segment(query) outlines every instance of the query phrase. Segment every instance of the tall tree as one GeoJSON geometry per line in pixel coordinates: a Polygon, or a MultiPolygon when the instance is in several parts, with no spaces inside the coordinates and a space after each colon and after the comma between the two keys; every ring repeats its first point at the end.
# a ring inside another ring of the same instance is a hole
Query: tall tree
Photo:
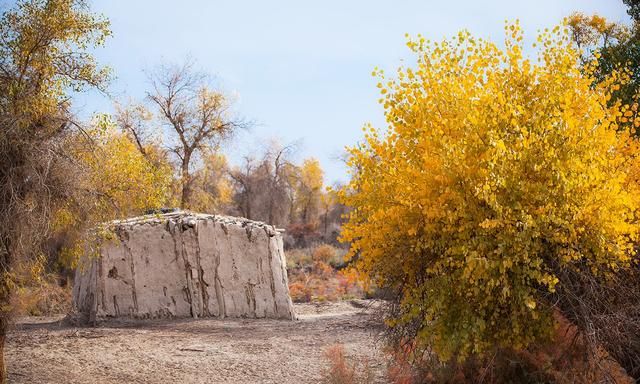
{"type": "Polygon", "coordinates": [[[208,153],[203,158],[202,165],[196,171],[195,176],[196,180],[194,190],[192,194],[192,209],[200,212],[215,213],[225,213],[232,199],[233,191],[230,178],[228,177],[229,168],[225,155],[218,153],[208,153]]]}
{"type": "Polygon", "coordinates": [[[296,184],[296,196],[299,219],[304,223],[312,223],[317,217],[321,202],[323,182],[323,171],[318,160],[314,158],[310,158],[304,160],[298,170],[296,184]]]}
{"type": "MultiPolygon", "coordinates": [[[[5,335],[14,306],[12,300],[14,289],[20,284],[24,267],[35,259],[48,232],[52,212],[68,196],[73,185],[68,173],[69,167],[61,148],[62,139],[74,128],[70,107],[69,90],[81,91],[89,87],[103,88],[108,78],[108,72],[98,67],[88,49],[101,45],[110,34],[108,20],[91,14],[86,2],[82,0],[19,0],[14,7],[3,14],[0,20],[0,220],[3,224],[0,228],[0,355],[3,354],[5,335]]],[[[4,360],[0,357],[0,382],[6,382],[4,360]]]]}
{"type": "Polygon", "coordinates": [[[623,0],[624,4],[626,4],[629,8],[627,12],[633,19],[636,23],[640,21],[640,0],[623,0]]]}
{"type": "MultiPolygon", "coordinates": [[[[570,29],[572,40],[582,52],[581,60],[584,67],[588,69],[593,61],[597,62],[594,78],[596,82],[606,81],[614,72],[625,72],[627,79],[616,86],[609,103],[612,104],[618,101],[631,106],[637,103],[640,90],[640,27],[638,23],[638,11],[640,6],[637,0],[628,0],[624,2],[630,6],[628,13],[636,20],[632,26],[611,22],[598,15],[589,16],[576,12],[566,19],[570,29]]],[[[620,125],[625,129],[635,129],[638,127],[630,127],[630,123],[620,125]]]]}
{"type": "Polygon", "coordinates": [[[289,157],[295,148],[295,144],[283,145],[273,142],[265,151],[261,158],[257,159],[252,156],[246,156],[242,166],[233,168],[229,173],[236,190],[234,198],[240,214],[251,219],[266,221],[271,224],[283,226],[287,224],[292,195],[291,175],[297,172],[297,167],[291,163],[289,157]]]}
{"type": "Polygon", "coordinates": [[[147,94],[148,99],[157,107],[159,116],[169,132],[172,140],[170,151],[177,157],[179,169],[181,190],[180,195],[180,208],[190,208],[194,179],[193,166],[198,157],[205,151],[217,148],[222,140],[238,129],[247,125],[243,121],[233,116],[229,98],[219,91],[211,88],[211,80],[208,75],[195,71],[192,63],[187,63],[181,66],[175,65],[165,65],[161,66],[149,76],[152,88],[147,94]]]}

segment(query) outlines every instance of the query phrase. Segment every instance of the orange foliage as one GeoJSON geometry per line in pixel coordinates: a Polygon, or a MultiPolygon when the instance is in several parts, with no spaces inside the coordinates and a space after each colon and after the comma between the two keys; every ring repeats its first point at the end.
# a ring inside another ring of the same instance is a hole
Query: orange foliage
{"type": "Polygon", "coordinates": [[[328,348],[325,352],[325,356],[329,362],[329,367],[324,373],[323,382],[329,384],[344,384],[369,383],[373,381],[373,375],[367,360],[361,362],[361,366],[355,362],[351,363],[347,361],[344,347],[339,343],[328,348]]]}
{"type": "Polygon", "coordinates": [[[302,282],[296,282],[289,285],[289,291],[291,298],[294,302],[311,302],[312,293],[311,289],[302,282]]]}

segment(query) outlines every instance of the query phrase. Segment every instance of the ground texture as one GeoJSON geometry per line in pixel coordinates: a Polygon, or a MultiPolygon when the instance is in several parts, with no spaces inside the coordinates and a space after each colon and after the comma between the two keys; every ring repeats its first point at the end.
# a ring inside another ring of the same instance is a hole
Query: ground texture
{"type": "Polygon", "coordinates": [[[232,319],[193,319],[142,321],[109,321],[92,328],[68,326],[57,318],[22,318],[8,337],[6,357],[10,383],[287,383],[319,383],[328,364],[323,354],[328,347],[337,344],[344,345],[348,357],[358,361],[367,361],[378,382],[382,382],[385,366],[378,339],[380,326],[373,315],[370,301],[358,301],[323,304],[296,304],[299,321],[232,319]]]}

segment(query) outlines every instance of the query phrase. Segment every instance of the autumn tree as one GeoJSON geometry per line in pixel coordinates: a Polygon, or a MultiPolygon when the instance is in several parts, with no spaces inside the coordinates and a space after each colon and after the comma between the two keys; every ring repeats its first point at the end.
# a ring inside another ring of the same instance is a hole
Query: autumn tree
{"type": "Polygon", "coordinates": [[[319,213],[323,191],[324,182],[323,179],[323,171],[318,160],[313,158],[309,158],[304,160],[297,170],[294,181],[296,206],[299,220],[304,223],[308,223],[316,219],[319,213]]]}
{"type": "Polygon", "coordinates": [[[253,214],[252,210],[253,206],[253,201],[255,200],[254,193],[256,193],[257,184],[255,175],[256,163],[255,159],[250,156],[245,156],[242,161],[241,165],[237,165],[229,170],[229,175],[233,183],[234,193],[233,200],[236,207],[237,214],[249,219],[253,219],[253,214]]]}
{"type": "Polygon", "coordinates": [[[251,155],[245,157],[242,165],[234,167],[230,170],[229,174],[234,186],[234,200],[240,214],[250,219],[263,221],[275,225],[286,225],[289,219],[293,193],[291,184],[292,176],[296,171],[297,167],[291,162],[290,157],[295,149],[295,144],[283,145],[273,142],[269,146],[259,158],[251,155]]]}
{"type": "Polygon", "coordinates": [[[624,25],[608,21],[606,18],[596,14],[588,16],[578,12],[568,17],[566,21],[571,33],[572,40],[577,46],[579,50],[586,50],[589,55],[582,60],[586,63],[592,59],[591,55],[595,50],[606,49],[616,44],[629,38],[631,32],[630,28],[624,25]]]}
{"type": "MultiPolygon", "coordinates": [[[[597,14],[589,16],[579,13],[574,13],[566,19],[571,32],[572,40],[581,51],[582,65],[587,65],[594,59],[598,61],[598,65],[593,73],[594,82],[604,81],[615,72],[626,71],[629,80],[621,83],[612,93],[610,104],[620,100],[625,104],[632,105],[638,100],[640,89],[640,30],[637,21],[631,27],[620,23],[612,22],[597,14]]],[[[636,2],[627,2],[630,7],[629,14],[633,16],[638,4],[632,5],[636,2]]],[[[623,128],[629,129],[629,124],[623,124],[623,128]]]]}
{"type": "Polygon", "coordinates": [[[233,116],[231,101],[226,95],[210,86],[211,80],[206,74],[195,71],[191,62],[181,66],[173,65],[165,65],[161,66],[149,76],[152,90],[147,93],[147,97],[156,108],[159,117],[171,136],[170,152],[177,157],[180,179],[180,208],[187,208],[191,206],[191,197],[194,181],[194,175],[193,170],[194,164],[203,153],[217,148],[223,139],[242,127],[247,126],[244,122],[233,116]]]}
{"type": "Polygon", "coordinates": [[[58,254],[58,263],[67,268],[75,267],[77,260],[84,255],[89,245],[86,241],[96,241],[91,236],[87,237],[86,223],[97,223],[139,215],[147,211],[165,206],[170,201],[172,193],[172,167],[168,160],[156,156],[154,147],[146,145],[144,154],[139,150],[138,143],[125,133],[118,130],[115,124],[108,115],[99,115],[94,118],[94,123],[80,134],[73,135],[66,140],[65,151],[75,162],[78,174],[76,187],[77,191],[66,200],[54,214],[54,234],[66,237],[58,254]]]}
{"type": "Polygon", "coordinates": [[[347,215],[348,210],[346,206],[340,202],[339,192],[343,187],[343,185],[339,183],[335,183],[321,195],[320,202],[320,219],[322,226],[322,235],[325,242],[334,243],[339,244],[338,239],[341,227],[343,223],[343,217],[347,215]]]}
{"type": "Polygon", "coordinates": [[[229,206],[232,202],[233,192],[233,186],[232,182],[228,176],[229,170],[229,165],[226,158],[223,154],[214,152],[205,154],[202,160],[202,164],[195,172],[195,177],[194,190],[192,198],[192,209],[200,212],[217,213],[225,213],[229,210],[229,206]]]}
{"type": "Polygon", "coordinates": [[[416,352],[431,350],[444,361],[487,353],[500,348],[522,348],[547,337],[553,328],[553,293],[563,288],[562,271],[589,271],[601,276],[611,275],[637,261],[633,245],[638,238],[637,144],[626,130],[618,130],[621,119],[632,119],[636,113],[618,101],[610,104],[611,92],[622,78],[614,73],[602,82],[593,81],[597,62],[583,68],[568,31],[559,27],[538,36],[538,58],[525,58],[519,23],[507,25],[505,48],[463,32],[449,40],[432,43],[420,36],[407,42],[416,57],[415,67],[401,67],[392,78],[376,70],[388,128],[381,132],[369,127],[363,143],[350,149],[350,164],[355,170],[351,181],[341,193],[342,202],[352,208],[341,238],[351,243],[351,253],[361,271],[395,298],[386,318],[394,340],[412,343],[416,352]]]}
{"type": "Polygon", "coordinates": [[[149,111],[145,105],[133,102],[123,105],[119,103],[115,103],[115,121],[120,130],[132,139],[140,153],[146,157],[148,154],[148,146],[152,144],[160,142],[160,131],[152,128],[153,114],[149,111]]]}
{"type": "MultiPolygon", "coordinates": [[[[89,52],[91,48],[102,45],[109,32],[108,21],[91,13],[84,0],[21,0],[1,16],[0,25],[0,220],[3,224],[0,229],[0,355],[2,355],[7,328],[14,306],[12,300],[13,294],[23,278],[22,272],[28,272],[40,253],[42,242],[49,230],[52,214],[73,190],[74,182],[69,171],[72,166],[63,154],[62,140],[77,126],[70,111],[70,91],[81,91],[89,87],[103,88],[108,77],[108,72],[99,68],[89,52]]],[[[7,380],[3,361],[0,357],[0,383],[7,380]]]]}

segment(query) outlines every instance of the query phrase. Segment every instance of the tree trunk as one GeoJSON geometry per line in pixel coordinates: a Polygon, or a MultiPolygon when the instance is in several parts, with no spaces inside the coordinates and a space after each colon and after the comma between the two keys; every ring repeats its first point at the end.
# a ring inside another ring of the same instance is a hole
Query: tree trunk
{"type": "Polygon", "coordinates": [[[327,241],[327,237],[328,217],[328,208],[325,212],[324,217],[324,223],[323,228],[324,226],[323,234],[325,241],[327,241]]]}
{"type": "Polygon", "coordinates": [[[190,187],[187,182],[186,184],[183,180],[182,190],[181,194],[180,207],[181,209],[185,209],[188,207],[188,203],[190,196],[190,187]]]}
{"type": "Polygon", "coordinates": [[[251,202],[251,196],[249,193],[246,197],[246,218],[250,220],[252,219],[252,215],[251,208],[252,207],[251,202]]]}
{"type": "Polygon", "coordinates": [[[7,327],[8,320],[5,318],[0,318],[0,384],[6,384],[8,381],[6,369],[5,364],[4,355],[7,327]]]}
{"type": "Polygon", "coordinates": [[[188,208],[191,192],[191,177],[189,171],[189,166],[191,154],[188,151],[184,156],[181,167],[182,187],[180,204],[180,208],[184,209],[188,208]]]}
{"type": "Polygon", "coordinates": [[[274,217],[273,210],[274,204],[273,191],[271,191],[271,195],[269,201],[269,206],[268,208],[269,212],[268,216],[268,220],[267,224],[271,225],[275,225],[274,221],[274,217]]]}

